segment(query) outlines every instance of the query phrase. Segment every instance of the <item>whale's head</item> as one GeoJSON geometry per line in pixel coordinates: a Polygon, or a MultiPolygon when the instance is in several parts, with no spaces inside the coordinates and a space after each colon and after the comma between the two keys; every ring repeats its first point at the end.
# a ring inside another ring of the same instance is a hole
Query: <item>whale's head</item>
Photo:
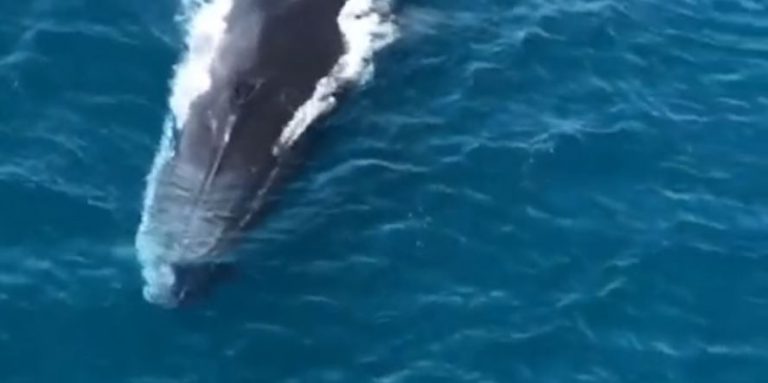
{"type": "Polygon", "coordinates": [[[233,260],[229,251],[242,234],[242,223],[251,217],[249,184],[238,182],[238,178],[221,175],[208,179],[194,169],[178,163],[178,156],[171,159],[164,165],[155,181],[136,239],[135,245],[144,283],[143,294],[147,301],[167,307],[174,307],[204,294],[231,272],[233,260]]]}
{"type": "Polygon", "coordinates": [[[139,233],[137,244],[138,257],[141,264],[141,271],[144,282],[143,295],[148,302],[169,308],[190,302],[210,292],[213,287],[230,274],[234,262],[223,249],[229,240],[219,234],[223,229],[223,223],[214,221],[205,224],[179,220],[170,222],[164,220],[162,225],[153,225],[139,233]]]}

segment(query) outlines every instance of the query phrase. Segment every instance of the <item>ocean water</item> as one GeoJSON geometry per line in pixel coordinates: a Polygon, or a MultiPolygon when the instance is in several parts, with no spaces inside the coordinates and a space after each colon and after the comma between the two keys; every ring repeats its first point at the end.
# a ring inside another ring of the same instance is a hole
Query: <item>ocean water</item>
{"type": "Polygon", "coordinates": [[[7,0],[0,2],[0,360],[0,383],[382,382],[761,382],[768,379],[768,166],[768,97],[768,3],[751,0],[402,0],[395,6],[400,38],[376,55],[374,77],[351,94],[328,120],[307,133],[312,145],[303,167],[283,190],[280,203],[239,251],[238,272],[200,302],[171,311],[145,303],[134,244],[148,174],[168,115],[174,68],[184,54],[183,1],[7,0]]]}

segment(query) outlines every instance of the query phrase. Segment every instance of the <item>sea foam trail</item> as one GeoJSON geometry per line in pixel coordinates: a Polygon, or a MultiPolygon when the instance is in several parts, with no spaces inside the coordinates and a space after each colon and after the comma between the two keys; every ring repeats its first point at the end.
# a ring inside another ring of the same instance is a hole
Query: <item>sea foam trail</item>
{"type": "Polygon", "coordinates": [[[184,26],[186,37],[185,41],[186,51],[180,63],[176,66],[169,103],[171,111],[164,126],[159,146],[151,169],[147,177],[142,216],[135,242],[145,284],[144,297],[149,300],[155,291],[163,291],[174,285],[175,277],[167,262],[163,258],[163,246],[153,241],[151,236],[153,230],[152,215],[155,191],[158,183],[158,175],[162,167],[173,155],[173,130],[182,128],[187,119],[191,103],[199,96],[206,92],[211,84],[210,70],[226,32],[226,19],[232,7],[233,0],[183,0],[179,20],[184,26]]]}
{"type": "Polygon", "coordinates": [[[369,0],[347,0],[338,17],[338,23],[344,39],[345,47],[345,52],[329,74],[319,81],[313,94],[307,102],[298,109],[292,119],[284,129],[279,141],[274,149],[276,154],[288,147],[319,117],[328,112],[337,104],[335,94],[342,88],[355,83],[362,83],[369,79],[373,72],[373,57],[375,52],[392,42],[397,34],[396,27],[390,16],[389,3],[385,1],[369,0]]]}
{"type": "MultiPolygon", "coordinates": [[[[165,124],[157,153],[147,180],[141,221],[136,238],[136,247],[145,282],[144,295],[147,297],[174,284],[174,276],[167,261],[163,259],[162,246],[152,241],[152,224],[153,198],[157,186],[160,169],[173,155],[173,144],[174,130],[182,129],[187,119],[192,102],[211,87],[211,70],[226,34],[228,16],[235,0],[183,0],[179,19],[186,33],[185,45],[186,51],[180,63],[176,66],[169,103],[171,112],[165,124]]],[[[344,39],[345,51],[330,73],[319,81],[310,99],[301,106],[287,125],[274,149],[276,154],[289,147],[317,118],[331,110],[336,104],[335,94],[343,87],[363,83],[371,76],[373,69],[372,59],[375,52],[395,39],[396,28],[389,16],[390,12],[388,0],[347,0],[337,20],[344,39]]]]}
{"type": "Polygon", "coordinates": [[[184,124],[188,116],[190,105],[197,97],[204,93],[210,88],[211,82],[210,70],[215,60],[216,55],[225,37],[227,25],[226,20],[232,8],[233,0],[216,0],[205,2],[201,0],[186,0],[183,7],[182,20],[187,20],[186,54],[176,69],[170,101],[170,106],[176,122],[176,127],[180,129],[184,124]]]}

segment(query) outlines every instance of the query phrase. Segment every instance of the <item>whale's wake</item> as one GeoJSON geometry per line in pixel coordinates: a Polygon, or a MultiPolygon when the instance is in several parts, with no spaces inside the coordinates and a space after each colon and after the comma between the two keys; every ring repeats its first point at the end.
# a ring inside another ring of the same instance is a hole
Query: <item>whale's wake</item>
{"type": "MultiPolygon", "coordinates": [[[[171,83],[170,112],[165,124],[157,153],[147,179],[141,221],[135,240],[135,244],[145,283],[144,292],[145,297],[173,285],[175,276],[169,265],[168,255],[164,253],[164,244],[159,244],[151,238],[153,231],[158,230],[153,225],[154,198],[160,170],[174,154],[174,138],[187,120],[192,102],[210,88],[212,80],[211,72],[226,35],[228,16],[236,0],[182,0],[179,20],[186,34],[186,51],[181,61],[175,68],[175,74],[171,83]]],[[[385,0],[347,0],[337,20],[344,39],[345,51],[329,74],[319,81],[312,96],[298,109],[283,131],[273,150],[277,153],[289,148],[316,119],[331,110],[336,103],[335,96],[342,88],[367,81],[373,70],[372,58],[375,52],[393,40],[396,35],[396,28],[389,16],[389,3],[385,0]]]]}

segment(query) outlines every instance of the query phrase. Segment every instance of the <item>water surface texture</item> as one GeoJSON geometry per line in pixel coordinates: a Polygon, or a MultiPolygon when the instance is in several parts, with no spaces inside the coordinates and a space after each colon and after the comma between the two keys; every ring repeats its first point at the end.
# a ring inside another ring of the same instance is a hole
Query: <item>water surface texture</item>
{"type": "Polygon", "coordinates": [[[396,7],[400,38],[377,55],[375,76],[350,96],[327,122],[312,131],[307,161],[283,192],[279,205],[239,251],[239,272],[196,304],[174,311],[145,303],[134,240],[141,219],[144,187],[169,112],[174,68],[185,52],[183,1],[93,0],[0,1],[0,379],[3,383],[478,382],[657,382],[714,383],[760,382],[768,380],[768,128],[768,3],[751,0],[401,0],[396,7]]]}

